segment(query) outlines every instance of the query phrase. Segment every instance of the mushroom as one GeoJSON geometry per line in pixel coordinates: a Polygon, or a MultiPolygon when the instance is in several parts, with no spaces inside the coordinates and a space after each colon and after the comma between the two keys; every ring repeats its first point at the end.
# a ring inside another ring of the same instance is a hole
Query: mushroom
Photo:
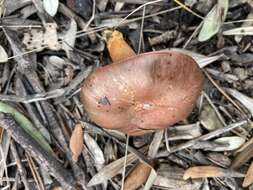
{"type": "Polygon", "coordinates": [[[196,62],[189,56],[173,51],[157,51],[137,55],[133,55],[129,58],[125,59],[114,64],[110,64],[96,69],[84,82],[81,91],[81,100],[91,120],[101,127],[118,130],[129,135],[134,136],[152,132],[158,129],[162,129],[170,126],[186,118],[191,112],[197,99],[201,92],[203,81],[203,76],[201,70],[196,62]]]}

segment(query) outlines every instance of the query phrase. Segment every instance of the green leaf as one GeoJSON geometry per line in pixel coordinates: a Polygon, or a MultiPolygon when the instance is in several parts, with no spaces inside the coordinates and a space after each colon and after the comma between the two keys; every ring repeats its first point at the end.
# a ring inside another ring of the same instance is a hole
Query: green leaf
{"type": "Polygon", "coordinates": [[[204,22],[201,30],[199,34],[198,39],[201,42],[206,41],[208,40],[218,32],[225,19],[227,14],[229,1],[227,0],[218,0],[218,4],[214,6],[211,10],[207,15],[204,20],[204,22]]]}
{"type": "Polygon", "coordinates": [[[7,104],[0,102],[0,112],[6,113],[10,113],[21,127],[35,140],[48,152],[52,154],[54,154],[52,149],[51,148],[49,144],[41,133],[33,126],[32,122],[26,118],[23,114],[19,112],[15,109],[7,104]]]}

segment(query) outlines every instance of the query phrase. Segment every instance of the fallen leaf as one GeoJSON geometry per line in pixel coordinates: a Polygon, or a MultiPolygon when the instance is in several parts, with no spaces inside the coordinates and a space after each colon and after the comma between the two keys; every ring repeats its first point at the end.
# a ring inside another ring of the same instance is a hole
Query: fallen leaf
{"type": "Polygon", "coordinates": [[[198,122],[194,124],[182,125],[174,126],[170,128],[167,129],[168,135],[168,139],[169,141],[182,140],[186,140],[193,139],[202,135],[202,130],[199,122],[198,122]]]}
{"type": "Polygon", "coordinates": [[[246,175],[243,182],[242,186],[245,187],[246,187],[252,184],[253,182],[253,162],[251,162],[250,167],[249,167],[246,175]]]}
{"type": "Polygon", "coordinates": [[[218,32],[226,17],[227,12],[228,8],[228,4],[229,4],[228,0],[218,0],[217,6],[216,4],[207,15],[204,20],[204,22],[198,37],[198,40],[201,42],[206,41],[216,34],[218,32]]]}
{"type": "Polygon", "coordinates": [[[205,104],[202,109],[199,118],[200,122],[203,126],[205,128],[209,131],[213,131],[215,130],[223,127],[223,125],[216,113],[212,106],[209,104],[205,104]]]}
{"type": "Polygon", "coordinates": [[[69,58],[69,51],[72,50],[75,44],[76,38],[77,28],[77,24],[74,19],[71,19],[70,26],[66,33],[64,34],[62,38],[63,38],[62,48],[66,53],[69,58]]]}
{"type": "Polygon", "coordinates": [[[170,178],[164,176],[158,175],[154,183],[155,186],[161,187],[161,189],[178,190],[197,190],[201,189],[202,181],[202,180],[197,179],[191,180],[191,182],[180,179],[170,178]]]}
{"type": "Polygon", "coordinates": [[[53,190],[62,190],[62,187],[58,186],[56,186],[51,189],[53,190]]]}
{"type": "Polygon", "coordinates": [[[253,154],[253,144],[252,142],[247,146],[240,152],[236,156],[232,162],[231,167],[231,168],[235,169],[233,168],[238,168],[244,164],[251,158],[252,158],[253,154]]]}
{"type": "Polygon", "coordinates": [[[90,153],[91,153],[93,160],[94,158],[96,168],[99,170],[102,168],[105,162],[104,155],[101,149],[97,143],[89,134],[85,133],[84,135],[84,139],[85,143],[88,148],[90,153]]]}
{"type": "Polygon", "coordinates": [[[142,184],[146,182],[150,174],[152,167],[151,167],[147,164],[143,162],[141,162],[137,164],[137,165],[133,170],[127,177],[124,183],[124,190],[135,190],[141,186],[142,184]]]}
{"type": "Polygon", "coordinates": [[[229,30],[223,32],[223,35],[249,35],[249,36],[253,35],[253,27],[239,27],[237,28],[236,28],[229,30]]]}
{"type": "Polygon", "coordinates": [[[8,56],[4,48],[0,45],[0,63],[3,63],[8,61],[8,56]]]}
{"type": "Polygon", "coordinates": [[[244,177],[244,174],[239,173],[229,169],[224,169],[219,167],[211,166],[194,166],[196,167],[192,167],[186,170],[184,174],[183,179],[186,180],[190,178],[194,179],[195,178],[199,178],[216,177],[244,177]]]}
{"type": "Polygon", "coordinates": [[[244,144],[245,140],[244,138],[236,136],[233,136],[229,137],[225,137],[219,138],[213,141],[216,143],[220,144],[224,145],[222,144],[228,145],[224,147],[223,146],[219,147],[219,146],[214,148],[214,149],[210,150],[213,151],[230,151],[235,150],[239,148],[244,144]]]}
{"type": "MultiPolygon", "coordinates": [[[[248,15],[244,22],[241,26],[242,27],[249,27],[253,26],[253,12],[251,11],[248,15]],[[249,21],[250,20],[252,21],[249,21]]],[[[243,36],[244,35],[237,35],[235,36],[235,40],[238,44],[240,42],[243,36]]]]}
{"type": "Polygon", "coordinates": [[[46,139],[37,128],[35,128],[33,124],[27,117],[17,110],[9,105],[2,102],[0,102],[0,112],[7,113],[11,114],[20,126],[21,127],[35,140],[49,153],[53,155],[54,153],[50,145],[46,139]]]}
{"type": "Polygon", "coordinates": [[[151,167],[151,172],[150,173],[143,189],[143,190],[147,190],[151,189],[151,188],[153,185],[157,177],[157,175],[156,171],[152,168],[151,167]]]}
{"type": "Polygon", "coordinates": [[[170,48],[170,50],[177,51],[188,55],[192,57],[198,64],[200,68],[203,68],[208,65],[216,61],[222,57],[223,55],[224,54],[220,54],[215,56],[207,56],[187,50],[179,48],[170,48]]]}
{"type": "Polygon", "coordinates": [[[84,143],[83,136],[83,130],[81,124],[77,124],[74,129],[71,136],[70,141],[70,148],[72,152],[72,158],[76,163],[78,159],[78,158],[82,151],[83,147],[83,141],[84,143]]]}
{"type": "MultiPolygon", "coordinates": [[[[101,183],[109,179],[110,179],[120,173],[121,173],[124,166],[125,156],[107,165],[103,168],[95,175],[94,175],[90,181],[89,181],[87,186],[93,186],[101,183]]],[[[127,155],[127,161],[126,165],[127,165],[137,160],[137,156],[135,154],[131,153],[132,154],[127,155]]]]}
{"type": "Polygon", "coordinates": [[[253,99],[236,90],[234,89],[232,89],[226,88],[226,90],[229,94],[235,98],[248,109],[252,116],[253,116],[253,99]]]}
{"type": "Polygon", "coordinates": [[[57,0],[43,0],[43,5],[45,10],[50,16],[54,17],[57,12],[59,4],[59,1],[57,0]]]}

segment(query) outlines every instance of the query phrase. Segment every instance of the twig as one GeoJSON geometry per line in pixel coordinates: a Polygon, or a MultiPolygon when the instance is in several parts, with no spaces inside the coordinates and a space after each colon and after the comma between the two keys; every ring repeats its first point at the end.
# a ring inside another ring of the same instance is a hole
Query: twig
{"type": "Polygon", "coordinates": [[[174,39],[176,36],[178,32],[175,30],[171,30],[167,31],[160,35],[149,39],[149,42],[151,46],[156,45],[162,43],[168,42],[170,40],[174,39]]]}
{"type": "Polygon", "coordinates": [[[17,166],[19,172],[23,183],[25,187],[25,190],[30,190],[30,186],[27,180],[27,176],[25,170],[25,168],[23,166],[18,153],[16,149],[16,147],[15,143],[11,140],[11,150],[16,162],[17,166]]]}
{"type": "Polygon", "coordinates": [[[235,106],[243,115],[244,116],[243,119],[247,118],[247,114],[240,108],[241,107],[237,105],[236,102],[234,102],[232,98],[219,86],[205,70],[204,71],[203,69],[204,73],[214,86],[218,89],[221,94],[235,106]]]}
{"type": "Polygon", "coordinates": [[[42,187],[42,186],[39,181],[38,176],[36,172],[36,170],[33,166],[32,163],[31,159],[32,160],[30,156],[27,154],[26,155],[27,161],[31,172],[35,182],[38,189],[39,190],[43,190],[42,187]]]}
{"type": "Polygon", "coordinates": [[[0,113],[0,125],[12,136],[14,140],[20,144],[24,150],[30,154],[37,162],[38,163],[44,166],[47,170],[52,172],[52,173],[62,186],[63,187],[67,190],[74,190],[75,188],[75,184],[73,176],[58,162],[56,158],[42,148],[40,144],[32,138],[25,132],[23,128],[19,127],[15,120],[14,120],[10,114],[0,113]]]}
{"type": "Polygon", "coordinates": [[[145,18],[146,6],[143,7],[143,12],[142,17],[140,30],[139,39],[138,50],[137,54],[139,54],[141,50],[141,46],[143,39],[143,30],[144,22],[145,18]]]}

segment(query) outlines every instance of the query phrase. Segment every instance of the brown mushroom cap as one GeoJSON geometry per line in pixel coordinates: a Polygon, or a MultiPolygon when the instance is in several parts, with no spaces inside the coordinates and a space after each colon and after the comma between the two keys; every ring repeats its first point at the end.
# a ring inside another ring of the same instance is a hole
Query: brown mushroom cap
{"type": "Polygon", "coordinates": [[[156,129],[160,129],[168,127],[186,118],[192,110],[195,102],[200,94],[203,82],[203,76],[201,71],[197,64],[191,57],[177,52],[169,51],[157,51],[138,55],[122,61],[117,64],[112,64],[96,69],[84,82],[81,91],[81,100],[91,120],[101,127],[118,130],[130,135],[139,135],[153,131],[156,129]]]}

